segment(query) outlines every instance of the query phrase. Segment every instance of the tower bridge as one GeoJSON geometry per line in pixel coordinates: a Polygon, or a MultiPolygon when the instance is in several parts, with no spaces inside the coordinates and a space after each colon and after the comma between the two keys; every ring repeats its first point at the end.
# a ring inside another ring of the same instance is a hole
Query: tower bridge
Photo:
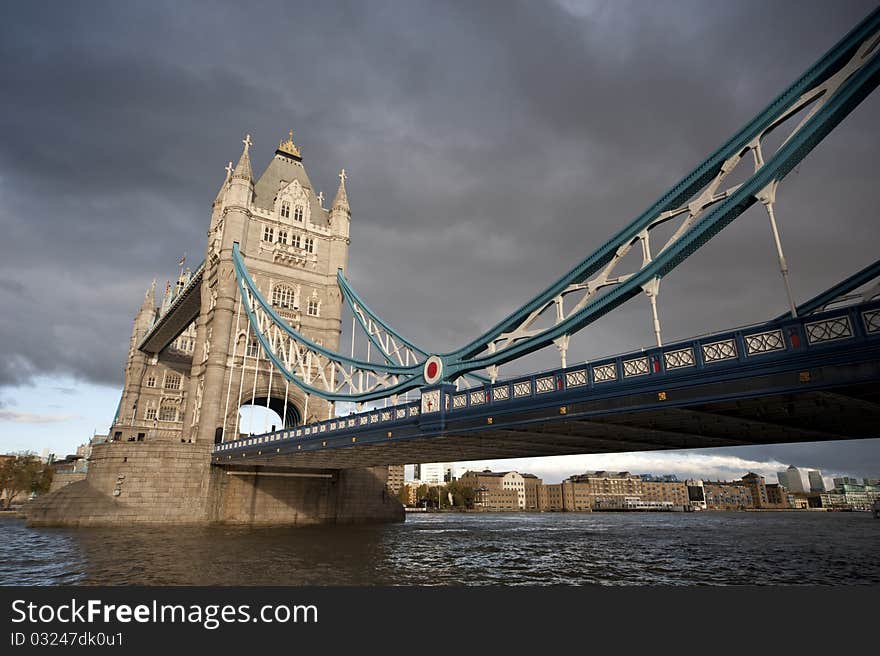
{"type": "Polygon", "coordinates": [[[805,303],[796,304],[776,220],[778,185],[880,82],[880,11],[876,9],[757,115],[647,209],[559,279],[481,335],[452,352],[435,352],[404,337],[371,309],[346,277],[351,218],[344,168],[329,209],[309,178],[292,132],[280,142],[264,172],[254,179],[248,134],[236,167],[231,162],[212,206],[204,262],[169,289],[159,309],[151,286],[135,319],[125,371],[125,384],[108,443],[95,446],[87,480],[49,495],[30,510],[30,522],[96,524],[126,521],[292,523],[401,520],[402,508],[384,487],[389,464],[876,437],[880,408],[880,260],[805,303]],[[664,343],[658,308],[662,279],[756,203],[766,210],[788,311],[765,323],[670,344],[664,343]],[[585,363],[569,363],[570,337],[643,293],[650,307],[656,346],[585,363]],[[549,346],[559,351],[559,368],[505,379],[501,367],[549,346]],[[282,417],[280,429],[253,436],[240,425],[241,407],[262,404],[282,417]],[[339,348],[344,312],[366,347],[366,358],[339,348]],[[337,417],[337,403],[355,404],[356,413],[337,417]]]}

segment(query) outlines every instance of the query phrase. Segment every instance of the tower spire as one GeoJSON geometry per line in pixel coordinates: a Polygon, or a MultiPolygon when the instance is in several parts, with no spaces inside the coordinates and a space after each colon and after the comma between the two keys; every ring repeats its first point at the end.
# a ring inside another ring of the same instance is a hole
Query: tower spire
{"type": "Polygon", "coordinates": [[[345,181],[348,177],[344,168],[339,172],[340,184],[330,209],[334,209],[338,208],[350,212],[349,203],[345,186],[345,181]]]}
{"type": "Polygon", "coordinates": [[[241,156],[236,166],[232,175],[232,178],[241,178],[247,180],[248,182],[252,182],[252,173],[249,155],[249,148],[252,144],[249,133],[246,136],[242,141],[244,148],[241,156]]]}
{"type": "Polygon", "coordinates": [[[155,312],[155,298],[156,278],[154,277],[150,286],[145,293],[143,302],[141,307],[141,311],[147,310],[155,312]]]}

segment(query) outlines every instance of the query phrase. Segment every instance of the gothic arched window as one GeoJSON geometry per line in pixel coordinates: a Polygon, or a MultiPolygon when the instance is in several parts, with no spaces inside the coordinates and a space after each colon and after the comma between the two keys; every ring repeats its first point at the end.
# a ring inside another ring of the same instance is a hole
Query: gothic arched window
{"type": "Polygon", "coordinates": [[[178,421],[178,409],[176,404],[165,402],[163,402],[160,408],[159,415],[159,421],[178,421]]]}
{"type": "Polygon", "coordinates": [[[290,218],[290,203],[286,201],[282,203],[280,213],[282,218],[290,218]]]}
{"type": "Polygon", "coordinates": [[[303,207],[299,204],[295,206],[294,213],[294,221],[299,222],[303,222],[303,207]]]}
{"type": "Polygon", "coordinates": [[[273,288],[272,303],[275,307],[285,308],[291,308],[295,307],[295,290],[290,286],[278,284],[273,288]]]}

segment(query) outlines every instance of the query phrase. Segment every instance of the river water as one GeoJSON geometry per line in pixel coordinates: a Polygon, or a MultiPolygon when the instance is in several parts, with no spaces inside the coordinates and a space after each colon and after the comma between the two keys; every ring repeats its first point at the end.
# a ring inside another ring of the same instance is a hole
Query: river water
{"type": "Polygon", "coordinates": [[[716,585],[737,584],[880,584],[880,522],[866,513],[744,512],[740,513],[676,513],[410,514],[404,524],[299,528],[243,528],[239,527],[67,529],[27,528],[21,519],[0,518],[0,584],[49,585],[407,585],[495,585],[608,584],[716,585]]]}

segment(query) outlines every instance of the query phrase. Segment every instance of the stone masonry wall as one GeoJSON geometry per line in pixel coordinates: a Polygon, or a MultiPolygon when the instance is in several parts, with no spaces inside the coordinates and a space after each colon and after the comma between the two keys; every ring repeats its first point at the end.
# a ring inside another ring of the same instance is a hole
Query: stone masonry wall
{"type": "Polygon", "coordinates": [[[162,442],[113,442],[93,446],[87,479],[66,486],[35,501],[27,510],[29,525],[114,525],[130,523],[170,523],[177,524],[200,523],[205,522],[210,476],[210,447],[206,445],[162,442]]]}
{"type": "Polygon", "coordinates": [[[86,472],[55,472],[51,484],[49,492],[54,492],[69,484],[84,480],[86,477],[86,472]]]}
{"type": "Polygon", "coordinates": [[[385,484],[387,473],[386,466],[367,469],[352,469],[333,472],[332,478],[295,477],[262,475],[229,475],[219,468],[213,473],[217,491],[216,520],[225,523],[264,525],[280,524],[297,525],[324,523],[391,522],[404,520],[404,510],[397,498],[388,491],[385,484]]]}
{"type": "Polygon", "coordinates": [[[93,446],[87,479],[66,485],[34,501],[27,508],[28,524],[33,525],[95,526],[134,524],[202,524],[214,522],[259,525],[301,525],[319,523],[386,522],[404,521],[403,507],[385,486],[387,467],[332,471],[332,478],[313,478],[227,475],[226,470],[210,465],[210,446],[199,443],[139,442],[117,442],[93,446]]]}

